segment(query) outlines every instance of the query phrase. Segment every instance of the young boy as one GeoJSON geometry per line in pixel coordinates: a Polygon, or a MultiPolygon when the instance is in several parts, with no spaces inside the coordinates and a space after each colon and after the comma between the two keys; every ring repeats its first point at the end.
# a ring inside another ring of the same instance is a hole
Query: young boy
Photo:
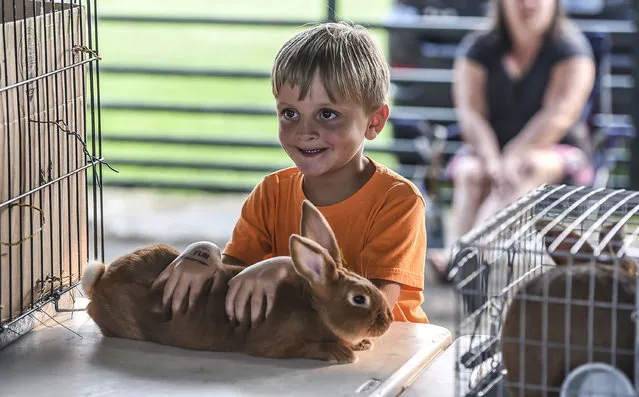
{"type": "MultiPolygon", "coordinates": [[[[424,199],[412,183],[363,154],[364,139],[373,140],[382,130],[389,116],[389,107],[386,102],[390,84],[390,73],[382,52],[365,28],[344,23],[323,23],[297,34],[284,44],[276,56],[271,75],[279,122],[279,142],[296,166],[267,175],[255,188],[245,202],[231,238],[222,255],[222,262],[247,267],[230,281],[225,309],[231,320],[242,322],[251,319],[253,326],[270,313],[278,283],[294,272],[289,255],[289,235],[299,232],[302,200],[308,199],[323,213],[333,230],[344,256],[346,266],[374,282],[383,293],[393,309],[395,320],[426,323],[428,319],[422,309],[426,240],[424,199]]],[[[211,243],[199,242],[192,245],[157,278],[156,285],[164,282],[164,303],[172,302],[173,312],[187,309],[214,274],[215,247],[211,243]]]]}

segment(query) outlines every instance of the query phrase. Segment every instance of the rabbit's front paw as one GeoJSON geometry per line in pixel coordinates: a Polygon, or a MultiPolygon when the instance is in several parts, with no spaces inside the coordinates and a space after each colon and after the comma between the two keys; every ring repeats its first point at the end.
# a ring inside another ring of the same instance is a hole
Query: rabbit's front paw
{"type": "Polygon", "coordinates": [[[352,345],[352,350],[359,351],[369,350],[373,347],[373,342],[371,340],[367,339],[363,339],[357,344],[353,346],[352,345]]]}
{"type": "Polygon", "coordinates": [[[340,343],[336,343],[331,346],[330,354],[335,358],[330,361],[335,361],[340,364],[347,363],[354,363],[357,359],[352,349],[340,343]]]}
{"type": "Polygon", "coordinates": [[[351,348],[339,342],[320,342],[311,344],[305,345],[299,353],[299,357],[322,360],[323,361],[330,361],[340,363],[352,363],[357,361],[357,358],[351,348]]]}

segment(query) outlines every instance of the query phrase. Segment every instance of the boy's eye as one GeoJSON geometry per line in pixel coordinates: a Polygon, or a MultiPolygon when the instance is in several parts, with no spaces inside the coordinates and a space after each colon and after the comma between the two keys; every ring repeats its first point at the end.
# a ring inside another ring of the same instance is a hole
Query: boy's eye
{"type": "Polygon", "coordinates": [[[338,116],[337,115],[334,111],[328,110],[322,110],[319,115],[321,119],[325,120],[329,120],[333,119],[338,116]]]}
{"type": "Polygon", "coordinates": [[[285,118],[289,119],[293,119],[297,118],[297,112],[291,109],[284,109],[282,113],[285,118]]]}

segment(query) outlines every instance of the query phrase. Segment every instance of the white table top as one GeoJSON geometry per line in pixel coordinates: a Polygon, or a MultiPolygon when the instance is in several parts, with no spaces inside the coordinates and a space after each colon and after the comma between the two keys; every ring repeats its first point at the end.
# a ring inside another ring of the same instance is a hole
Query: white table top
{"type": "Polygon", "coordinates": [[[404,392],[400,397],[423,397],[428,396],[447,397],[464,396],[468,391],[472,370],[466,369],[460,369],[460,374],[456,375],[455,370],[459,357],[468,351],[468,347],[471,340],[471,336],[463,336],[457,339],[422,372],[416,378],[404,392]],[[454,392],[458,389],[459,393],[454,392]]]}
{"type": "Polygon", "coordinates": [[[359,361],[353,364],[339,365],[312,360],[256,358],[236,353],[203,352],[176,348],[150,343],[103,337],[94,322],[83,312],[57,314],[56,319],[80,335],[54,323],[51,327],[40,326],[0,351],[0,389],[3,397],[35,396],[53,390],[64,391],[64,397],[84,396],[117,397],[140,396],[281,396],[285,395],[324,396],[397,396],[439,354],[452,342],[449,330],[435,325],[413,324],[395,322],[384,337],[375,339],[373,350],[358,353],[359,361]]]}

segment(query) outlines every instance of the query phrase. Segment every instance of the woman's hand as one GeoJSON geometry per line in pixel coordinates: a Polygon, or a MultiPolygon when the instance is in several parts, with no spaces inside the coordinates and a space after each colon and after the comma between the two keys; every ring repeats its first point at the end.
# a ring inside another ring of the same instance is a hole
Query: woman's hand
{"type": "Polygon", "coordinates": [[[281,282],[294,273],[294,269],[291,258],[282,256],[268,259],[247,267],[229,281],[229,288],[226,298],[226,312],[230,320],[243,323],[246,314],[245,310],[250,299],[251,326],[254,327],[258,325],[261,319],[266,319],[272,310],[277,289],[281,282]],[[266,304],[264,310],[264,300],[266,304]]]}
{"type": "Polygon", "coordinates": [[[501,186],[503,173],[502,172],[502,162],[500,157],[495,156],[487,158],[484,162],[486,168],[486,172],[491,181],[494,186],[501,186]]]}
{"type": "Polygon", "coordinates": [[[529,163],[526,158],[525,153],[505,150],[505,151],[501,159],[500,172],[501,172],[499,190],[502,196],[508,198],[517,192],[524,179],[531,172],[529,163]]]}
{"type": "MultiPolygon", "coordinates": [[[[162,301],[165,308],[171,301],[173,315],[179,313],[184,306],[184,301],[188,298],[185,309],[187,311],[193,307],[197,298],[202,292],[206,284],[216,275],[222,264],[221,251],[215,244],[208,242],[197,242],[189,246],[170,264],[161,272],[152,285],[152,289],[157,288],[164,284],[162,301]]],[[[213,288],[218,288],[217,278],[214,282],[213,288]]]]}

